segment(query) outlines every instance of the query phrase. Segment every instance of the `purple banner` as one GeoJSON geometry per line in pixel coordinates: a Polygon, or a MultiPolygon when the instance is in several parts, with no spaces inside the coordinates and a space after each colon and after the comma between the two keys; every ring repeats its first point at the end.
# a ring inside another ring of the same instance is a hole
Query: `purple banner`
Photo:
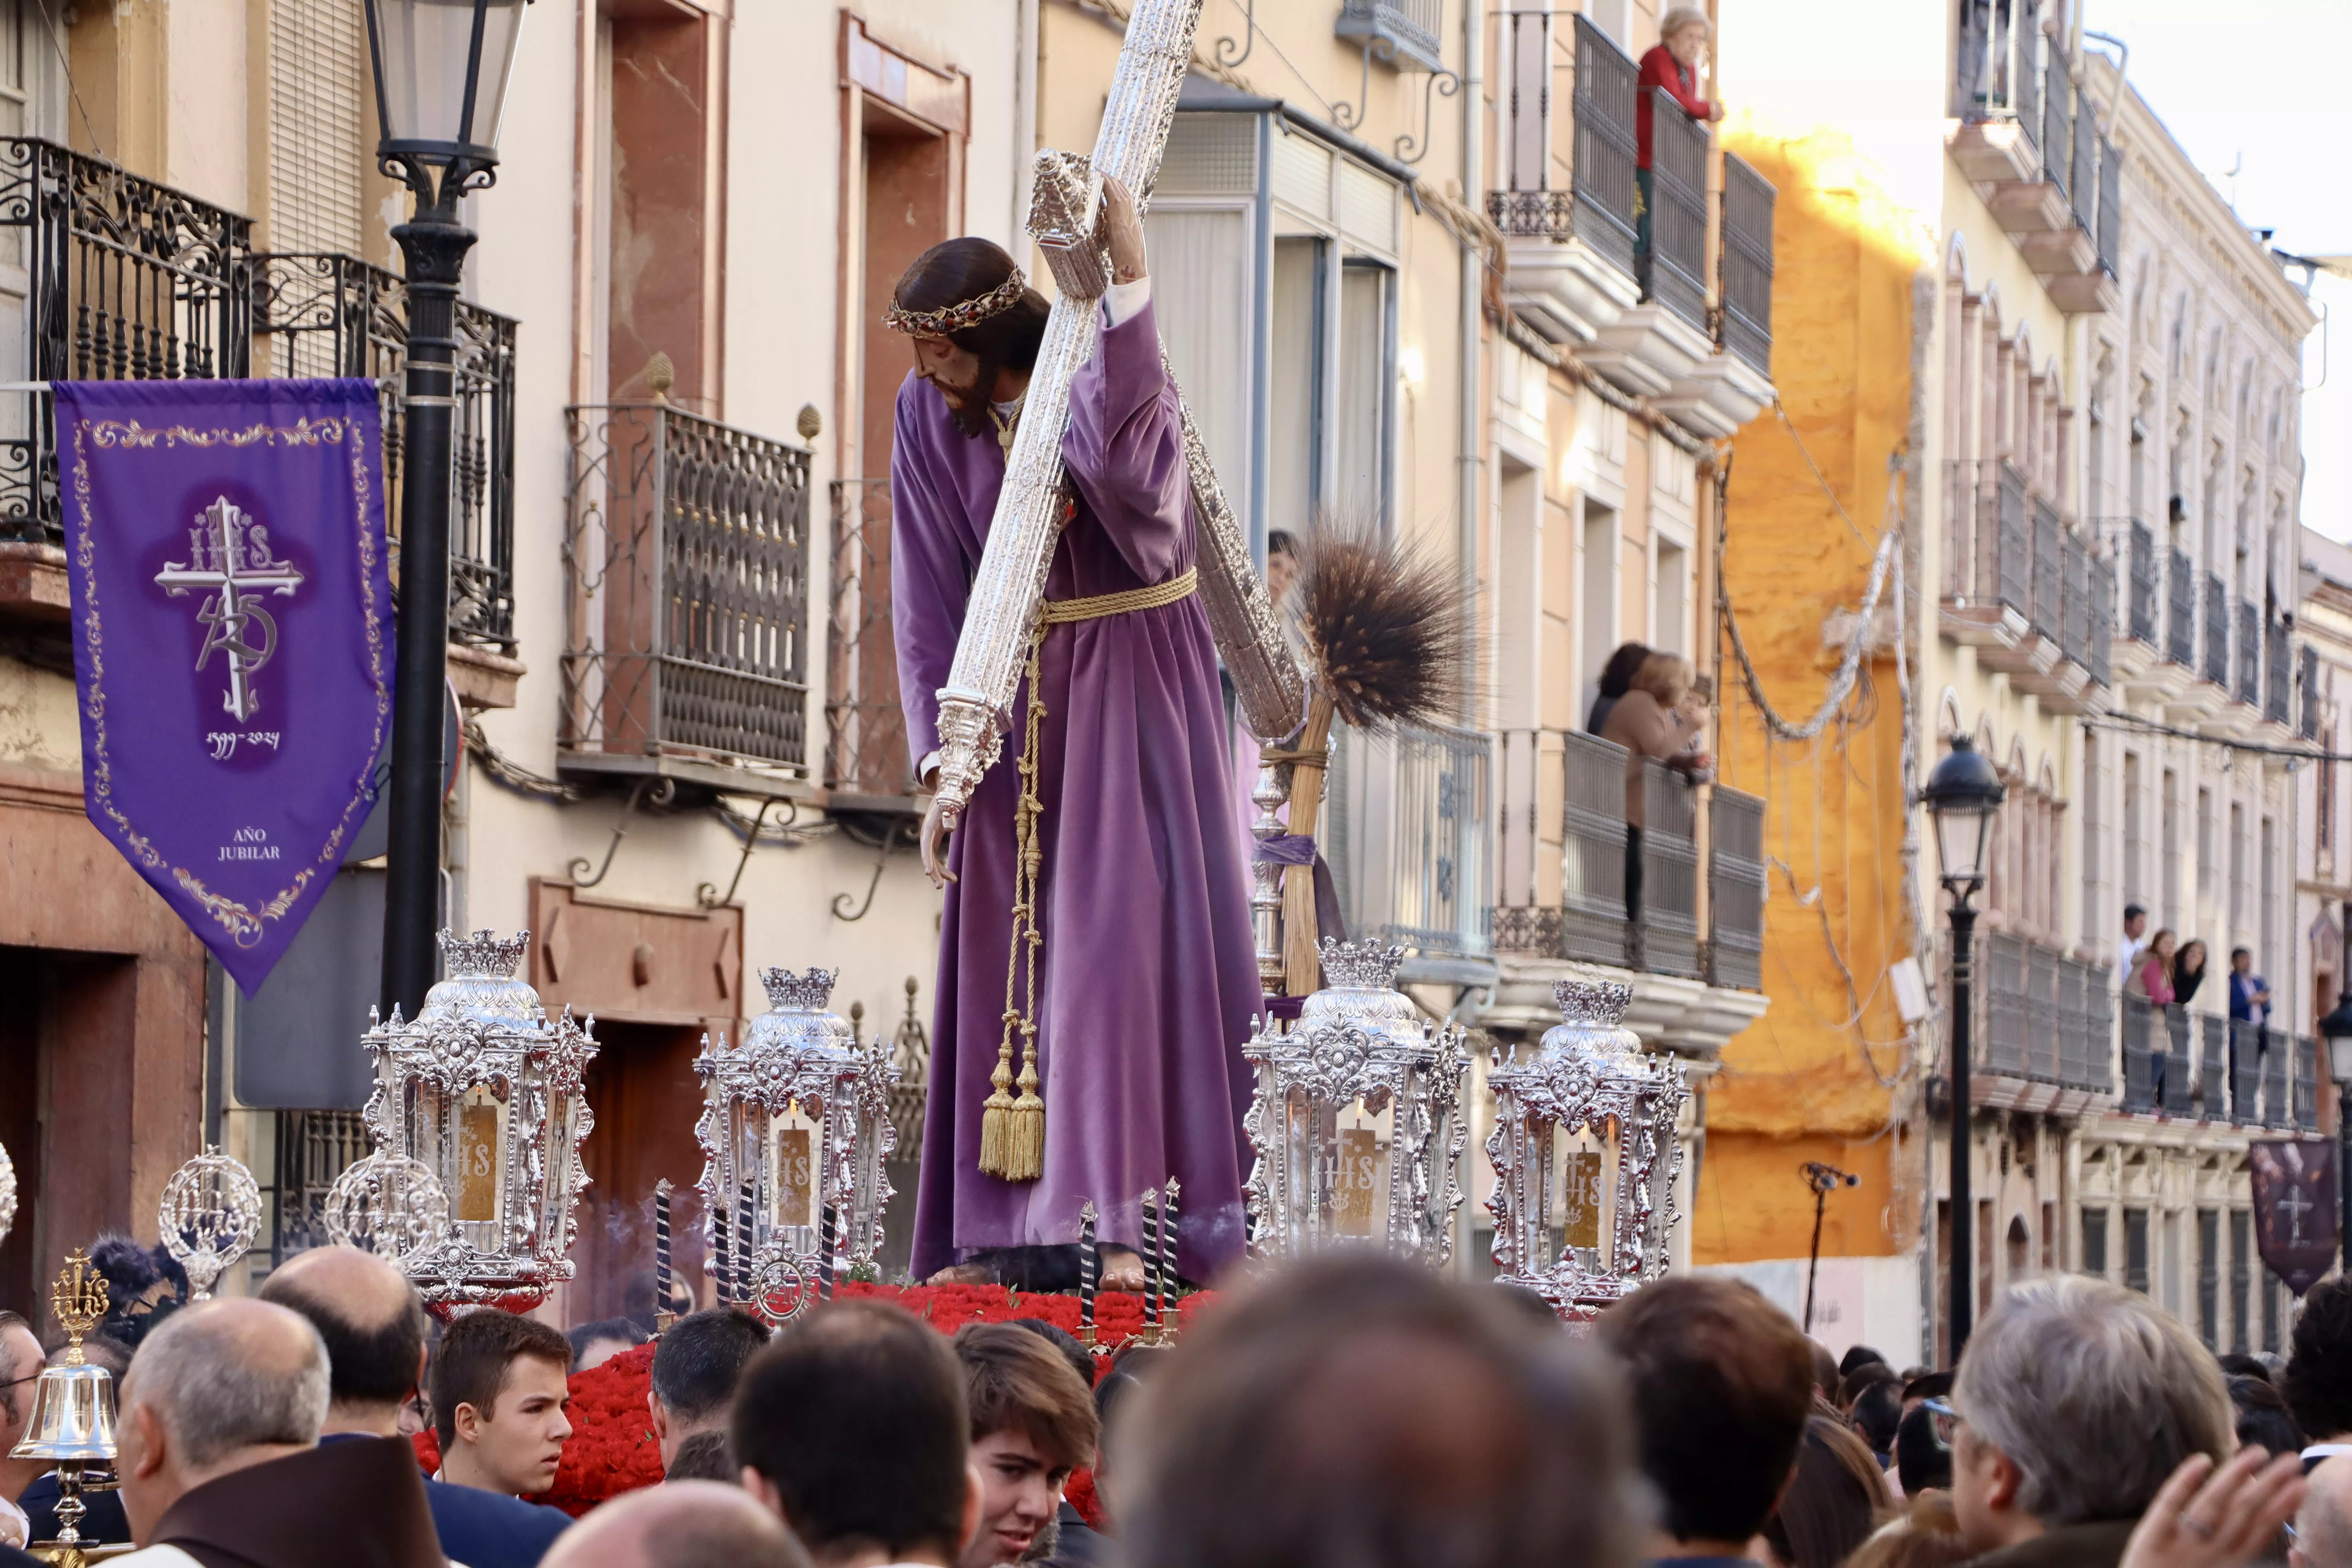
{"type": "Polygon", "coordinates": [[[2335,1267],[2337,1240],[2337,1191],[2335,1145],[2323,1139],[2255,1141],[2248,1148],[2257,1248],[2263,1261],[2299,1297],[2335,1267]]]}
{"type": "Polygon", "coordinates": [[[375,383],[354,379],[60,383],[54,387],[89,818],[210,948],[248,995],[259,987],[327,887],[367,812],[370,774],[390,732],[394,647],[381,471],[381,426],[375,383]]]}

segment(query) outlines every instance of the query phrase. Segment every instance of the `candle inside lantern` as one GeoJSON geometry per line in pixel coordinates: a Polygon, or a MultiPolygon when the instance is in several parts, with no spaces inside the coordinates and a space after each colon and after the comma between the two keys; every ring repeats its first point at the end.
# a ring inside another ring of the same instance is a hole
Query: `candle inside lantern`
{"type": "Polygon", "coordinates": [[[1161,1209],[1159,1265],[1155,1272],[1160,1299],[1156,1315],[1164,1335],[1172,1333],[1175,1325],[1174,1306],[1178,1276],[1176,1263],[1178,1237],[1180,1184],[1172,1176],[1167,1184],[1161,1209]]]}
{"type": "Polygon", "coordinates": [[[756,1263],[754,1235],[754,1213],[755,1191],[753,1183],[747,1180],[741,1184],[735,1264],[737,1272],[738,1300],[746,1303],[754,1303],[756,1263]]]}
{"type": "Polygon", "coordinates": [[[1095,1342],[1096,1299],[1099,1279],[1099,1259],[1097,1237],[1097,1215],[1091,1199],[1083,1203],[1080,1213],[1079,1278],[1081,1342],[1090,1346],[1095,1342]]]}
{"type": "Polygon", "coordinates": [[[657,1329],[667,1329],[673,1315],[672,1298],[673,1289],[671,1216],[672,1185],[667,1178],[657,1181],[655,1193],[656,1286],[656,1318],[657,1329]]]}
{"type": "Polygon", "coordinates": [[[1155,1334],[1159,1325],[1158,1312],[1160,1253],[1160,1224],[1159,1195],[1156,1189],[1148,1189],[1141,1196],[1143,1243],[1141,1260],[1145,1270],[1145,1283],[1143,1294],[1143,1323],[1147,1336],[1155,1334]]]}
{"type": "Polygon", "coordinates": [[[836,1256],[835,1252],[837,1215],[834,1206],[827,1205],[823,1206],[821,1214],[821,1241],[818,1285],[819,1300],[829,1300],[833,1298],[835,1280],[836,1256]]]}

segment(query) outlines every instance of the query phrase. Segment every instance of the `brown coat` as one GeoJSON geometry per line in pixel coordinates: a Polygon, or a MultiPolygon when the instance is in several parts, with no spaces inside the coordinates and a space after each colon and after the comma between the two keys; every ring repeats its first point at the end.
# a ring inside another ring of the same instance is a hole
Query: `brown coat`
{"type": "Polygon", "coordinates": [[[2137,1520],[2084,1522],[2055,1527],[2029,1541],[1979,1555],[1969,1563],[1968,1568],[2117,1568],[2137,1520]]]}
{"type": "Polygon", "coordinates": [[[149,1543],[174,1546],[207,1568],[314,1568],[331,1562],[335,1568],[446,1568],[412,1447],[403,1438],[373,1438],[334,1443],[231,1472],[187,1491],[163,1515],[149,1543]]]}

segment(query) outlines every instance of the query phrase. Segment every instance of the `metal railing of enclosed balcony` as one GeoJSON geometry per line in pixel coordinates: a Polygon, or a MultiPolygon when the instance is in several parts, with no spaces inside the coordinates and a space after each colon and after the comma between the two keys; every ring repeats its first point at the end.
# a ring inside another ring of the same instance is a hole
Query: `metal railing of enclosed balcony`
{"type": "Polygon", "coordinates": [[[2154,647],[2158,644],[2159,620],[2159,562],[2152,531],[2145,523],[2131,518],[2103,518],[2091,524],[2106,545],[2111,563],[2113,584],[2123,597],[2110,595],[2107,602],[2116,619],[2113,629],[2121,636],[2154,647]]]}
{"type": "Polygon", "coordinates": [[[1686,114],[1670,92],[1652,88],[1652,156],[1650,192],[1650,241],[1637,275],[1643,295],[1704,331],[1708,326],[1704,263],[1706,228],[1706,172],[1710,138],[1706,123],[1686,114]]]}
{"type": "Polygon", "coordinates": [[[2031,139],[2040,136],[2040,90],[2042,83],[2040,7],[2032,0],[1995,0],[1989,5],[1963,8],[1950,114],[1969,122],[2014,119],[2031,139]]]}
{"type": "Polygon", "coordinates": [[[2316,740],[2320,728],[2320,699],[2316,649],[2305,643],[2298,650],[2300,700],[2296,729],[2299,737],[2306,741],[2316,740]]]}
{"type": "Polygon", "coordinates": [[[2158,1006],[2140,997],[2122,998],[2120,1044],[2126,1076],[2121,1109],[2249,1127],[2316,1127],[2316,1042],[2176,1005],[2158,1006]]]}
{"type": "Polygon", "coordinates": [[[1759,372],[1769,374],[1771,341],[1770,300],[1775,261],[1773,221],[1777,198],[1774,187],[1736,153],[1724,155],[1718,268],[1720,307],[1718,339],[1721,346],[1759,372]]]}
{"type": "Polygon", "coordinates": [[[2200,672],[2204,679],[2227,690],[2231,679],[2229,595],[2221,576],[2208,572],[2204,578],[2204,627],[2203,658],[2200,672]]]}
{"type": "Polygon", "coordinates": [[[564,561],[568,597],[561,745],[570,752],[635,758],[676,754],[722,764],[740,763],[791,769],[804,768],[805,647],[809,451],[659,403],[572,407],[564,561]]]}
{"type": "MultiPolygon", "coordinates": [[[[248,375],[254,271],[250,220],[83,153],[35,138],[0,138],[0,288],[23,290],[26,342],[23,376],[33,381],[210,378],[248,375]],[[7,283],[5,275],[20,270],[21,283],[7,283]]],[[[28,395],[0,418],[0,535],[54,543],[60,538],[56,439],[50,398],[43,393],[28,395]]]]}
{"type": "MultiPolygon", "coordinates": [[[[1979,932],[1972,1002],[1975,1043],[1971,1065],[1983,1079],[1971,1092],[1989,1103],[2044,1104],[2057,1089],[2100,1096],[2114,1092],[2111,973],[2012,933],[1979,932]]],[[[1949,997],[1950,937],[1938,934],[1937,943],[1949,997]]]]}
{"type": "Polygon", "coordinates": [[[891,523],[888,479],[836,479],[832,485],[832,553],[825,781],[836,792],[878,797],[908,795],[913,785],[899,689],[892,625],[891,523]]]}
{"type": "Polygon", "coordinates": [[[1711,790],[1707,861],[1709,930],[1698,927],[1696,891],[1700,869],[1696,794],[1680,774],[1654,762],[1644,763],[1639,915],[1628,923],[1626,890],[1628,859],[1625,810],[1629,754],[1624,748],[1581,731],[1510,730],[1496,736],[1501,859],[1492,924],[1496,952],[1587,962],[1696,978],[1722,986],[1759,989],[1765,892],[1762,830],[1764,802],[1718,784],[1711,790]]]}
{"type": "MultiPolygon", "coordinates": [[[[457,307],[456,410],[452,433],[449,637],[513,652],[514,489],[517,322],[462,300],[457,307]]],[[[344,376],[375,378],[382,392],[387,524],[394,542],[401,534],[402,381],[405,370],[408,325],[406,284],[400,276],[347,255],[273,253],[256,256],[253,331],[266,340],[267,374],[283,376],[344,376]]]]}
{"type": "Polygon", "coordinates": [[[1947,559],[1944,596],[1958,606],[1992,611],[2005,610],[2030,620],[2033,606],[2033,542],[2024,474],[2004,459],[1954,459],[1947,462],[1947,512],[1952,548],[1947,559]]]}
{"type": "Polygon", "coordinates": [[[1576,74],[1573,87],[1572,233],[1630,277],[1636,275],[1637,162],[1635,107],[1639,88],[1636,64],[1580,14],[1574,21],[1576,74]]]}

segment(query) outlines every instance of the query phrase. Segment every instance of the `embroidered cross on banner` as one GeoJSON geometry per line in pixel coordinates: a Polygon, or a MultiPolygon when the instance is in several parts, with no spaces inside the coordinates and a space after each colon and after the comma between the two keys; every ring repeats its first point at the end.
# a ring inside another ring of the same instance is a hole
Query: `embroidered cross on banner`
{"type": "Polygon", "coordinates": [[[195,590],[207,595],[196,617],[207,631],[194,667],[204,670],[215,649],[226,654],[229,682],[223,699],[225,710],[240,721],[251,720],[261,702],[251,678],[268,663],[277,647],[277,624],[259,603],[266,592],[290,598],[305,576],[291,562],[271,559],[267,529],[223,496],[203,510],[190,532],[191,558],[187,563],[168,563],[153,580],[173,598],[195,590]]]}

